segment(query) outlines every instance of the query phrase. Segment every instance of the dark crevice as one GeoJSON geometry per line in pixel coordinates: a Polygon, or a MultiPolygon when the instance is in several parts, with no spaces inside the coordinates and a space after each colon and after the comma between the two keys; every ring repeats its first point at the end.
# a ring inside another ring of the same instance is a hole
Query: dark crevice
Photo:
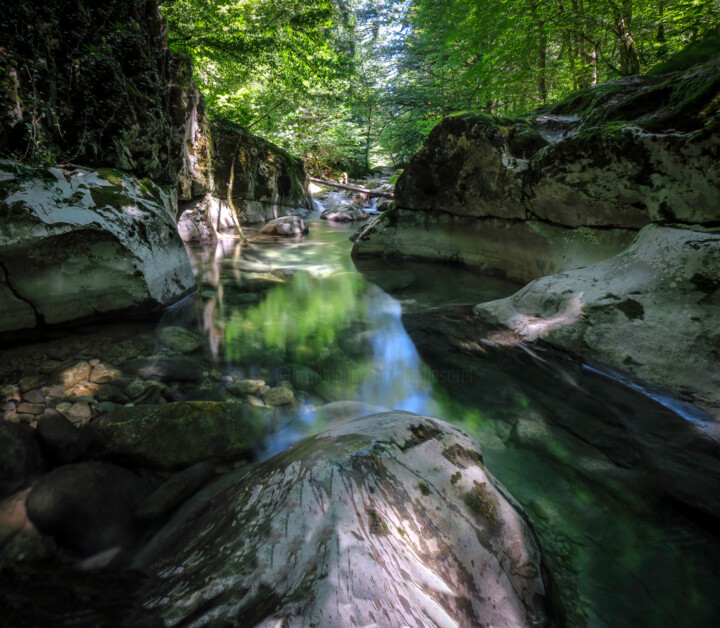
{"type": "Polygon", "coordinates": [[[9,271],[3,262],[0,259],[0,267],[4,274],[5,281],[10,290],[17,299],[29,305],[33,310],[36,322],[36,327],[40,328],[45,326],[45,320],[43,315],[31,301],[21,295],[11,282],[9,271]]]}

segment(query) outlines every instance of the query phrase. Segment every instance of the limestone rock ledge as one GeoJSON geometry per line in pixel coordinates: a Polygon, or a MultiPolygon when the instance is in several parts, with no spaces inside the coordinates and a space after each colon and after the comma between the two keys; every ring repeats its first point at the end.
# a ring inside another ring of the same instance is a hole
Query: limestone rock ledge
{"type": "Polygon", "coordinates": [[[641,230],[629,248],[611,259],[583,268],[537,279],[509,298],[477,305],[475,312],[484,321],[504,325],[528,342],[541,340],[638,375],[646,381],[669,389],[720,416],[720,332],[718,328],[720,305],[720,235],[650,225],[641,230]]]}
{"type": "Polygon", "coordinates": [[[696,228],[714,228],[720,223],[720,141],[717,96],[720,85],[720,59],[683,71],[651,77],[631,77],[573,93],[564,101],[512,119],[480,114],[463,114],[449,117],[436,127],[400,177],[396,191],[397,208],[377,219],[358,237],[353,250],[354,257],[388,255],[457,261],[524,281],[586,266],[615,255],[631,242],[637,231],[649,223],[696,228]]]}
{"type": "Polygon", "coordinates": [[[231,623],[246,626],[471,626],[486,625],[516,627],[548,625],[547,592],[538,545],[521,509],[484,466],[478,445],[458,428],[438,420],[404,412],[392,412],[359,418],[302,442],[244,475],[232,474],[210,486],[185,505],[136,558],[134,564],[152,574],[143,594],[144,606],[173,626],[191,621],[198,625],[231,623]]]}
{"type": "Polygon", "coordinates": [[[193,292],[196,284],[187,255],[174,222],[174,194],[145,179],[140,180],[116,170],[107,169],[93,170],[71,166],[32,168],[10,161],[1,161],[0,166],[0,333],[102,318],[123,313],[147,313],[159,311],[193,292]]]}

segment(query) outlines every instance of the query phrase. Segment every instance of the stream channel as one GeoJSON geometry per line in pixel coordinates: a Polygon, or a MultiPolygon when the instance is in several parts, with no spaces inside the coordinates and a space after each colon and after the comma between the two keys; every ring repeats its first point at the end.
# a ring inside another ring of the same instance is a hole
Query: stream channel
{"type": "Polygon", "coordinates": [[[264,238],[249,227],[250,246],[242,247],[237,240],[224,240],[212,247],[194,245],[188,250],[202,291],[194,306],[169,315],[173,324],[180,322],[207,336],[214,358],[225,376],[294,381],[298,404],[270,429],[259,455],[267,458],[306,437],[368,409],[344,402],[358,402],[379,408],[404,410],[444,419],[465,429],[480,443],[487,466],[525,508],[540,540],[568,626],[712,626],[720,615],[720,540],[711,528],[667,496],[666,484],[682,496],[695,473],[702,478],[702,460],[694,461],[683,445],[698,426],[691,407],[676,406],[660,392],[644,391],[563,356],[544,355],[500,342],[494,349],[464,348],[473,337],[472,305],[510,295],[519,288],[516,284],[442,264],[364,262],[360,273],[351,260],[349,237],[357,226],[327,223],[314,216],[307,220],[311,234],[301,239],[264,238]],[[256,293],[250,285],[267,266],[286,272],[290,280],[256,293]]]}

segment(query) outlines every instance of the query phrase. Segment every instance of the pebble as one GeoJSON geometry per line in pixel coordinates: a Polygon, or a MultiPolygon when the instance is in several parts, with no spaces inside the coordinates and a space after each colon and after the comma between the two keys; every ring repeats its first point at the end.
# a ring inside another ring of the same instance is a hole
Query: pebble
{"type": "Polygon", "coordinates": [[[13,400],[20,401],[19,391],[19,387],[14,385],[7,385],[0,388],[0,398],[4,401],[9,401],[13,400]]]}
{"type": "Polygon", "coordinates": [[[88,362],[83,361],[65,370],[62,375],[62,381],[66,388],[71,388],[84,380],[87,380],[92,370],[88,362]]]}
{"type": "Polygon", "coordinates": [[[31,390],[42,387],[45,383],[46,379],[45,375],[40,374],[36,375],[29,375],[21,378],[19,382],[19,386],[22,392],[30,391],[31,390]]]}
{"type": "Polygon", "coordinates": [[[91,417],[92,412],[88,403],[84,401],[74,403],[67,411],[63,412],[64,416],[74,423],[80,422],[91,417]]]}
{"type": "Polygon", "coordinates": [[[18,405],[17,410],[18,414],[24,414],[35,415],[42,414],[45,409],[45,404],[36,404],[24,402],[18,405]]]}
{"type": "Polygon", "coordinates": [[[228,389],[231,394],[238,396],[252,395],[258,392],[266,383],[262,380],[253,380],[247,379],[245,380],[241,380],[232,385],[228,389]]]}
{"type": "Polygon", "coordinates": [[[255,396],[251,394],[249,394],[246,398],[249,403],[254,406],[259,407],[266,407],[266,405],[262,400],[255,396]]]}
{"type": "Polygon", "coordinates": [[[39,366],[39,371],[44,374],[48,374],[52,373],[58,369],[62,366],[62,362],[55,360],[48,360],[44,362],[39,366]]]}
{"type": "Polygon", "coordinates": [[[89,377],[89,381],[96,384],[106,384],[116,379],[121,376],[121,372],[118,370],[103,364],[97,363],[99,364],[94,365],[89,377]]]}
{"type": "Polygon", "coordinates": [[[45,400],[45,394],[40,390],[36,389],[28,392],[23,395],[23,401],[34,404],[44,404],[45,400]]]}

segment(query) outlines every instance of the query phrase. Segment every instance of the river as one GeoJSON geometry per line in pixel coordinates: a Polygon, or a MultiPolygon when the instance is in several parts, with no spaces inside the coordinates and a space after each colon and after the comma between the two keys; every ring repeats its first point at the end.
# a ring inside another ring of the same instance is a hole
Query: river
{"type": "Polygon", "coordinates": [[[637,385],[559,355],[542,355],[517,346],[464,347],[464,340],[450,337],[473,323],[469,315],[473,304],[513,294],[518,285],[455,267],[435,264],[375,262],[363,264],[361,274],[350,259],[352,226],[327,223],[315,217],[308,220],[310,235],[301,239],[264,238],[248,227],[249,245],[227,239],[212,247],[190,245],[189,251],[201,290],[196,302],[168,316],[206,335],[223,378],[258,378],[270,382],[293,381],[298,404],[268,427],[266,440],[258,446],[260,457],[268,457],[336,422],[376,408],[399,409],[444,419],[463,428],[479,441],[489,469],[523,505],[539,537],[568,626],[711,626],[720,614],[720,540],[706,521],[681,504],[685,482],[693,483],[693,472],[702,477],[702,459],[695,463],[679,450],[697,422],[691,407],[676,406],[659,391],[637,390],[637,385]],[[683,475],[675,492],[665,487],[674,483],[674,474],[683,475]]]}

